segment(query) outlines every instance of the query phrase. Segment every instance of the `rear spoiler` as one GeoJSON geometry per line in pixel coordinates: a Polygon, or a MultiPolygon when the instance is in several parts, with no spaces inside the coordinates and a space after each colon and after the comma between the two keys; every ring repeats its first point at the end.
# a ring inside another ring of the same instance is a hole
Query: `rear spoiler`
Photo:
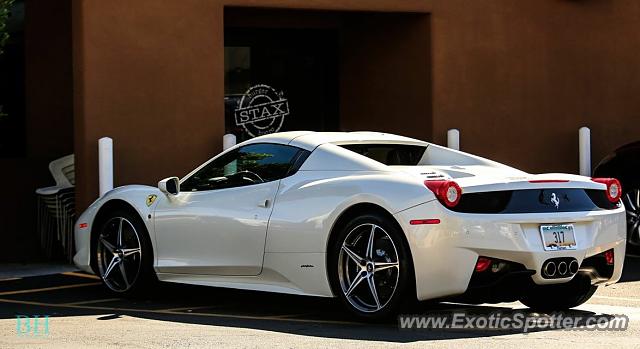
{"type": "Polygon", "coordinates": [[[542,189],[582,189],[605,190],[608,188],[605,184],[593,181],[589,177],[574,176],[578,178],[551,178],[541,175],[537,176],[512,178],[505,178],[503,182],[493,180],[492,182],[479,180],[477,178],[460,178],[455,180],[462,187],[463,193],[515,190],[542,189]]]}

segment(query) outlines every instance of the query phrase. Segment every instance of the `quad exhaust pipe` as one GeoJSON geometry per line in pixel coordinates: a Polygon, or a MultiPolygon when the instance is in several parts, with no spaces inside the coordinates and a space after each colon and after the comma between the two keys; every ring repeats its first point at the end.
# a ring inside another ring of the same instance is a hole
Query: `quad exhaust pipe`
{"type": "Polygon", "coordinates": [[[577,273],[579,269],[579,265],[577,261],[575,259],[571,261],[569,265],[569,272],[573,275],[577,273]]]}
{"type": "Polygon", "coordinates": [[[556,275],[557,269],[556,263],[552,261],[549,262],[544,265],[543,270],[543,275],[549,277],[553,277],[556,275]]]}
{"type": "Polygon", "coordinates": [[[557,268],[558,270],[558,274],[561,276],[565,276],[568,271],[568,266],[566,262],[564,261],[563,261],[559,263],[557,268]]]}
{"type": "Polygon", "coordinates": [[[542,270],[542,276],[547,279],[556,278],[565,278],[570,277],[576,274],[579,269],[579,265],[576,259],[568,257],[570,258],[556,258],[547,260],[543,265],[542,270]]]}

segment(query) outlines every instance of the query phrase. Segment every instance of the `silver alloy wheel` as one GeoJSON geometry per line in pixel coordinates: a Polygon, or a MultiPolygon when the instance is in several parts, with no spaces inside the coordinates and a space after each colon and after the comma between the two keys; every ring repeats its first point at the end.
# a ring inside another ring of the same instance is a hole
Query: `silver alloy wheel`
{"type": "Polygon", "coordinates": [[[140,239],[137,231],[131,222],[123,217],[113,217],[104,226],[98,238],[97,249],[97,262],[101,278],[110,289],[116,292],[124,292],[130,289],[137,279],[141,268],[142,255],[140,239]]]}
{"type": "Polygon", "coordinates": [[[388,233],[381,227],[375,224],[368,223],[359,225],[350,231],[343,242],[338,259],[338,275],[342,291],[346,298],[353,307],[360,311],[370,313],[378,311],[385,307],[392,298],[398,285],[400,269],[397,249],[388,233]]]}
{"type": "Polygon", "coordinates": [[[640,189],[632,189],[623,196],[623,202],[625,206],[627,218],[627,222],[628,236],[629,242],[637,245],[640,244],[640,189]]]}

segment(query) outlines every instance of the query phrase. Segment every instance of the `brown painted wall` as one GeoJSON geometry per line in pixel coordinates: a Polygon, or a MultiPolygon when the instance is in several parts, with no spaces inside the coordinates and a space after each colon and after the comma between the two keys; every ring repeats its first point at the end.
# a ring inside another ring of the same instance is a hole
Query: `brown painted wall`
{"type": "Polygon", "coordinates": [[[343,39],[341,51],[340,84],[340,115],[342,129],[349,131],[380,131],[400,134],[421,139],[432,139],[431,110],[431,98],[430,29],[429,16],[425,14],[380,14],[360,13],[348,16],[344,24],[343,39]]]}
{"type": "Polygon", "coordinates": [[[531,171],[577,171],[577,128],[583,125],[592,127],[594,161],[617,146],[640,137],[633,125],[640,112],[640,99],[634,97],[640,86],[640,35],[640,3],[632,0],[473,1],[319,0],[308,1],[284,0],[136,0],[74,0],[75,135],[78,170],[79,206],[86,205],[97,196],[97,138],[107,135],[115,139],[116,163],[116,184],[151,183],[164,176],[181,175],[220,149],[223,129],[223,6],[291,8],[325,10],[419,12],[429,15],[391,25],[358,30],[357,20],[344,25],[365,36],[361,38],[345,36],[354,55],[343,57],[341,105],[343,127],[352,129],[382,129],[444,142],[447,128],[457,127],[462,131],[462,148],[531,171]],[[378,36],[388,43],[395,33],[398,41],[368,57],[368,49],[375,50],[378,36]],[[382,67],[386,70],[375,70],[365,59],[382,67]],[[412,76],[407,67],[420,68],[412,76]],[[382,93],[390,101],[375,99],[382,93]],[[357,88],[364,87],[360,100],[357,88]]]}
{"type": "Polygon", "coordinates": [[[432,15],[433,41],[434,141],[446,144],[446,129],[455,127],[461,129],[461,148],[534,172],[578,171],[577,129],[581,126],[589,126],[592,130],[592,156],[594,163],[618,146],[640,138],[640,130],[634,126],[640,119],[640,48],[640,2],[631,0],[477,1],[450,0],[437,3],[432,15]]]}
{"type": "Polygon", "coordinates": [[[113,1],[74,1],[74,23],[77,29],[75,34],[76,102],[75,108],[76,122],[77,186],[79,207],[85,206],[97,197],[97,140],[104,135],[114,139],[115,185],[134,183],[153,183],[162,178],[172,175],[182,176],[204,159],[220,150],[223,131],[223,51],[222,8],[211,1],[188,0],[172,1],[146,0],[140,1],[117,0],[113,1]]]}

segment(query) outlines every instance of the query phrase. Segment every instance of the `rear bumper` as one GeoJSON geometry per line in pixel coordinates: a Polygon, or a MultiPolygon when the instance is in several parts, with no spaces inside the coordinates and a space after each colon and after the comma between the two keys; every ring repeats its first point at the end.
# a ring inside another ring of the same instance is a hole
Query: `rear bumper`
{"type": "Polygon", "coordinates": [[[538,285],[569,282],[571,278],[544,279],[541,275],[541,269],[544,262],[551,258],[568,257],[575,258],[581,266],[584,259],[614,248],[615,258],[613,272],[609,278],[596,280],[600,284],[612,284],[620,279],[626,246],[626,225],[624,208],[584,212],[541,213],[525,214],[470,214],[454,212],[446,209],[435,200],[400,212],[395,215],[406,235],[411,249],[415,272],[418,299],[423,300],[450,296],[464,293],[469,287],[477,258],[483,256],[514,262],[523,265],[525,269],[534,272],[525,278],[538,285]],[[551,223],[569,223],[574,225],[577,246],[577,250],[559,251],[547,251],[543,249],[539,226],[551,223]],[[441,224],[410,225],[410,220],[438,218],[441,224]]]}

